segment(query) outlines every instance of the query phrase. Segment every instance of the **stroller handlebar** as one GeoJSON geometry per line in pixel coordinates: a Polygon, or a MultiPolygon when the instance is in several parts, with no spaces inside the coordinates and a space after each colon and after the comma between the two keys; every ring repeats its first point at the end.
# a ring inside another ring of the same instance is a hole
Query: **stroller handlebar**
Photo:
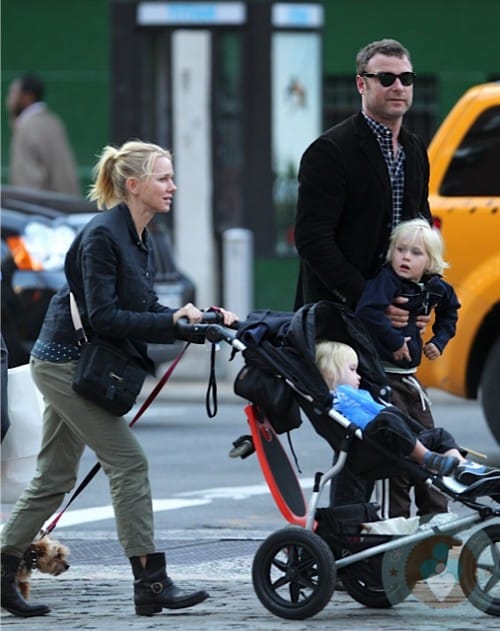
{"type": "Polygon", "coordinates": [[[223,325],[223,314],[217,311],[208,311],[203,313],[201,323],[190,323],[186,317],[179,318],[175,325],[175,335],[176,339],[202,344],[206,341],[215,343],[223,341],[234,347],[238,350],[244,350],[245,346],[237,339],[235,335],[230,329],[237,330],[240,323],[237,321],[230,325],[223,325]]]}

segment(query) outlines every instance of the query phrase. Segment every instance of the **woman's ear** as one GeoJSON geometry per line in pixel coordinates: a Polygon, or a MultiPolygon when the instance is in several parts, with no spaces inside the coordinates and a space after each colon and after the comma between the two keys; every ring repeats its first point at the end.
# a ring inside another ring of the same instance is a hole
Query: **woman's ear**
{"type": "Polygon", "coordinates": [[[138,194],[139,186],[139,179],[135,177],[128,177],[126,180],[126,187],[128,192],[133,195],[137,195],[138,194]]]}

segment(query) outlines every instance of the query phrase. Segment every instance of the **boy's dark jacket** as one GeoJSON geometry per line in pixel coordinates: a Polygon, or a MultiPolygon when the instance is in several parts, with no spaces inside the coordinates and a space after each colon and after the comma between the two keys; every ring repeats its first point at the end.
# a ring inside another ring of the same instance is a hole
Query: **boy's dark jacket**
{"type": "Polygon", "coordinates": [[[454,289],[437,274],[424,275],[421,284],[399,277],[388,262],[374,279],[368,280],[356,309],[356,314],[364,323],[371,335],[379,355],[384,362],[388,362],[403,368],[412,368],[420,365],[422,353],[422,337],[416,325],[417,316],[435,311],[435,320],[432,327],[433,335],[429,341],[435,344],[442,353],[447,343],[455,334],[457,318],[460,305],[454,289]],[[409,322],[405,328],[394,328],[384,312],[387,306],[391,304],[396,296],[408,297],[408,302],[398,306],[409,311],[409,322]],[[410,363],[406,360],[395,361],[392,353],[402,347],[405,337],[412,337],[407,343],[411,358],[410,363]]]}

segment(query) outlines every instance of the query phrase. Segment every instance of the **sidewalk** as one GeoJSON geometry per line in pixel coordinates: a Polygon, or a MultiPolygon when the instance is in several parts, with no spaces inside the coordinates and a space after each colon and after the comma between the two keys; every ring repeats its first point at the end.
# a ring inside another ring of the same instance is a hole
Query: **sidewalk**
{"type": "MultiPolygon", "coordinates": [[[[313,618],[300,621],[281,619],[267,611],[256,596],[251,579],[251,567],[257,547],[271,533],[260,531],[227,531],[200,529],[195,531],[157,531],[157,550],[166,550],[169,573],[179,586],[185,589],[204,589],[211,594],[208,600],[194,608],[174,611],[166,610],[152,617],[136,617],[133,602],[133,580],[130,568],[117,541],[98,531],[77,533],[73,530],[57,537],[71,549],[70,569],[59,577],[51,577],[35,571],[32,576],[32,601],[47,604],[52,610],[50,615],[28,619],[17,618],[3,611],[0,618],[0,627],[17,631],[51,631],[59,625],[65,630],[122,631],[132,629],[139,631],[166,628],[176,631],[240,631],[243,627],[258,631],[387,631],[401,631],[408,628],[418,631],[452,631],[479,628],[483,631],[498,630],[498,618],[480,612],[467,602],[456,586],[449,587],[449,574],[432,581],[432,592],[422,583],[406,601],[391,609],[369,609],[357,603],[345,592],[336,591],[328,605],[313,618]]],[[[194,350],[190,357],[188,352],[159,396],[163,402],[189,402],[204,405],[208,381],[209,357],[194,350]]],[[[233,378],[218,369],[217,376],[218,402],[244,405],[244,401],[233,393],[233,378]]],[[[140,397],[141,404],[154,386],[156,380],[148,378],[140,397]]],[[[160,378],[168,366],[163,366],[157,373],[160,378]]],[[[449,396],[436,391],[436,398],[449,396]]]]}
{"type": "MultiPolygon", "coordinates": [[[[208,550],[209,559],[205,559],[204,545],[211,542],[179,541],[169,551],[169,573],[182,588],[204,588],[211,594],[208,600],[194,608],[174,611],[166,610],[152,617],[135,616],[132,594],[132,576],[128,563],[122,556],[116,543],[116,555],[97,563],[95,558],[74,560],[69,571],[57,578],[34,572],[32,579],[32,601],[49,605],[53,611],[47,616],[24,619],[2,612],[1,621],[2,627],[20,631],[51,631],[55,628],[103,631],[148,630],[166,627],[178,631],[230,631],[250,627],[256,631],[300,631],[312,629],[316,631],[343,631],[349,629],[377,631],[401,631],[408,628],[419,631],[435,631],[480,628],[484,631],[498,630],[498,619],[476,610],[460,596],[451,600],[444,598],[449,590],[445,578],[441,579],[441,587],[432,586],[437,596],[432,602],[426,603],[420,594],[410,596],[405,602],[391,609],[368,609],[357,603],[344,592],[335,592],[329,604],[313,618],[297,621],[278,618],[267,611],[256,597],[251,580],[251,566],[254,554],[260,542],[254,539],[224,542],[217,539],[218,553],[208,550]],[[199,552],[193,556],[195,546],[199,552]],[[196,555],[203,559],[197,562],[196,555]]],[[[78,542],[68,540],[68,544],[76,552],[80,547],[80,555],[93,549],[96,555],[109,542],[95,541],[78,542]]]]}

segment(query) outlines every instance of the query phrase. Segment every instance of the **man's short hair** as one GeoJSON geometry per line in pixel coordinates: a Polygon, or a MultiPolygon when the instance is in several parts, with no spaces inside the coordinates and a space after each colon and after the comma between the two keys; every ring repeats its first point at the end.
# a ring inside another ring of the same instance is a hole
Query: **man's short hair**
{"type": "Polygon", "coordinates": [[[44,85],[42,81],[38,76],[34,74],[28,73],[20,77],[20,83],[21,91],[24,93],[32,94],[36,101],[40,101],[43,100],[45,90],[44,85]]]}
{"type": "Polygon", "coordinates": [[[410,55],[407,49],[398,41],[391,39],[382,39],[382,40],[371,42],[359,51],[356,57],[356,72],[360,75],[365,71],[370,60],[374,55],[379,54],[401,58],[406,56],[410,62],[410,55]]]}

